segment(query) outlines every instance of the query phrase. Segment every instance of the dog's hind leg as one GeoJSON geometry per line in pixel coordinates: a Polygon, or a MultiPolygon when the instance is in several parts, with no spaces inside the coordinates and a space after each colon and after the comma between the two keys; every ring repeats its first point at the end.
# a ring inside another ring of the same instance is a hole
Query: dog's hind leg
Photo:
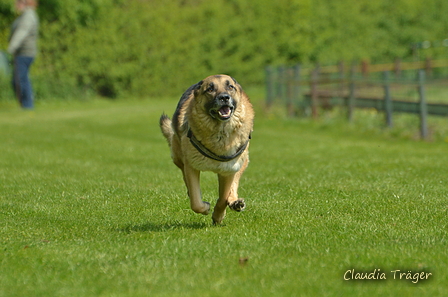
{"type": "Polygon", "coordinates": [[[202,197],[200,187],[200,171],[193,168],[187,164],[185,164],[183,169],[184,179],[187,187],[188,193],[190,200],[190,204],[191,208],[194,212],[199,213],[206,215],[210,212],[210,203],[202,201],[202,197]]]}

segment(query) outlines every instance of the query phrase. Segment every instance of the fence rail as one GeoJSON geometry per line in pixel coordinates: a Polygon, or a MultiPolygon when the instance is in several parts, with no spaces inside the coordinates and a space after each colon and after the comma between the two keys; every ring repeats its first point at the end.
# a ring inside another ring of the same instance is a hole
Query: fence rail
{"type": "Polygon", "coordinates": [[[393,127],[393,113],[398,112],[418,114],[420,118],[420,132],[423,139],[428,138],[427,115],[448,116],[448,104],[438,103],[427,103],[426,89],[428,85],[427,76],[431,76],[431,85],[437,84],[442,87],[448,88],[448,77],[436,78],[432,75],[435,68],[448,68],[448,60],[412,62],[403,63],[398,60],[394,63],[373,65],[363,62],[359,65],[353,65],[348,72],[343,63],[335,66],[317,67],[313,69],[302,69],[300,65],[290,67],[266,68],[267,107],[271,106],[276,99],[281,99],[286,105],[289,115],[296,115],[298,110],[311,110],[311,115],[316,118],[319,116],[319,110],[336,106],[343,106],[347,108],[348,120],[353,120],[354,108],[374,108],[385,113],[386,124],[393,127]],[[408,94],[391,95],[404,88],[411,88],[417,96],[417,100],[408,98],[408,94]],[[414,78],[409,78],[409,73],[403,73],[413,71],[414,78]]]}

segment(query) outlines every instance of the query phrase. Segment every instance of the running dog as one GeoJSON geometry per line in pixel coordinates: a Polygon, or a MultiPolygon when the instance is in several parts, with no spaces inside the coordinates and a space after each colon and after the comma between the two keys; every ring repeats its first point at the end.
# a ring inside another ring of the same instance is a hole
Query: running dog
{"type": "Polygon", "coordinates": [[[190,87],[181,97],[171,121],[164,113],[160,118],[160,127],[171,149],[171,156],[175,165],[182,171],[184,181],[187,187],[191,208],[194,212],[206,215],[210,212],[210,203],[202,201],[200,186],[200,171],[212,171],[218,175],[219,189],[219,197],[213,211],[212,219],[214,224],[220,224],[225,217],[227,205],[231,209],[238,212],[243,211],[246,205],[244,199],[238,197],[238,188],[240,179],[249,162],[249,143],[253,129],[254,111],[248,97],[234,78],[226,75],[214,75],[206,78],[190,87]]]}

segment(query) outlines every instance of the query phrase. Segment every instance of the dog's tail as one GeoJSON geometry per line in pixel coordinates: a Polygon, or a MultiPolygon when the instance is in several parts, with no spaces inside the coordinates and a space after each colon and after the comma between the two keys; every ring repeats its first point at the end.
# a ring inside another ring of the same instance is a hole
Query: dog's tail
{"type": "Polygon", "coordinates": [[[167,140],[169,145],[171,146],[172,138],[174,134],[174,133],[171,123],[172,125],[172,122],[170,118],[164,113],[163,113],[160,118],[159,123],[162,133],[167,140]]]}

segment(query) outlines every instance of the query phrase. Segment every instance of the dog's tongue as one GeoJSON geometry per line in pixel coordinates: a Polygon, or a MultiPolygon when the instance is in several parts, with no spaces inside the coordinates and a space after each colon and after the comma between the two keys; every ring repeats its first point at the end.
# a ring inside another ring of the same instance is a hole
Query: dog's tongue
{"type": "Polygon", "coordinates": [[[219,112],[220,116],[225,117],[226,117],[230,116],[231,112],[231,111],[230,107],[226,106],[225,106],[221,108],[220,107],[219,112]]]}

